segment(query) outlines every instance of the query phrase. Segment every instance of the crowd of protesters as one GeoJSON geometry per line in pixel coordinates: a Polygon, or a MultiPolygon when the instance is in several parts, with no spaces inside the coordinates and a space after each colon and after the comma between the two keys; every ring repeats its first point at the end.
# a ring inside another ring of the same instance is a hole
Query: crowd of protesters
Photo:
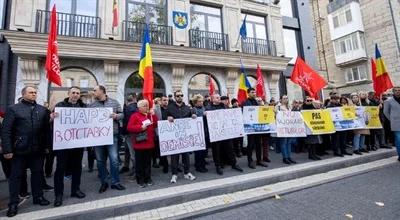
{"type": "MultiPolygon", "coordinates": [[[[93,171],[94,158],[96,161],[100,183],[99,193],[104,193],[109,188],[117,190],[126,190],[120,180],[120,174],[128,172],[141,188],[153,185],[151,170],[161,166],[164,174],[171,172],[171,183],[177,183],[179,173],[183,171],[183,178],[192,181],[196,179],[194,172],[205,173],[209,171],[207,167],[209,164],[206,159],[211,151],[215,173],[221,176],[226,165],[239,172],[244,172],[236,160],[246,154],[248,168],[268,167],[269,151],[274,149],[282,155],[282,162],[287,165],[296,163],[292,153],[307,151],[309,160],[321,160],[321,156],[329,154],[327,150],[332,150],[334,156],[343,157],[344,155],[361,154],[381,148],[390,148],[393,143],[397,148],[400,162],[400,87],[393,88],[393,98],[386,94],[376,98],[374,92],[366,92],[353,93],[348,96],[342,96],[337,92],[331,92],[323,103],[310,97],[300,100],[289,100],[288,95],[282,95],[277,103],[273,97],[267,102],[256,96],[255,89],[248,89],[248,99],[242,103],[228,97],[217,94],[210,96],[195,95],[185,104],[182,90],[175,91],[173,95],[163,96],[155,99],[153,103],[138,99],[137,94],[129,94],[122,108],[118,101],[107,96],[106,87],[99,85],[93,89],[94,102],[88,104],[82,103],[80,87],[70,87],[65,99],[55,106],[81,108],[93,107],[100,108],[111,107],[114,111],[109,115],[113,120],[114,143],[110,145],[92,147],[87,146],[89,166],[89,172],[93,171]],[[206,115],[211,111],[230,108],[239,108],[243,106],[274,106],[275,111],[296,111],[356,105],[361,106],[379,106],[382,129],[366,129],[339,131],[329,135],[309,135],[305,138],[282,138],[272,134],[255,134],[247,135],[247,142],[242,137],[210,143],[206,119],[206,115]],[[171,122],[182,118],[203,118],[205,126],[206,149],[194,152],[194,171],[191,167],[189,152],[168,156],[160,156],[157,128],[157,120],[167,120],[171,122]],[[120,150],[122,143],[125,147],[123,164],[121,168],[120,150]],[[255,150],[255,162],[252,156],[255,150]],[[110,162],[107,170],[107,158],[110,162]],[[352,147],[352,152],[346,149],[352,147]]],[[[21,98],[18,103],[9,107],[6,112],[0,115],[2,119],[0,156],[2,167],[9,184],[10,201],[7,216],[11,217],[17,214],[20,201],[29,197],[27,181],[27,169],[30,169],[32,195],[34,204],[45,206],[51,204],[43,195],[43,191],[54,189],[46,181],[45,177],[51,177],[54,157],[56,161],[54,180],[55,207],[62,206],[64,191],[64,179],[71,178],[70,196],[81,199],[87,196],[80,189],[84,148],[78,148],[52,151],[52,132],[53,122],[59,115],[54,111],[36,103],[37,91],[34,87],[27,86],[22,89],[21,98]]]]}

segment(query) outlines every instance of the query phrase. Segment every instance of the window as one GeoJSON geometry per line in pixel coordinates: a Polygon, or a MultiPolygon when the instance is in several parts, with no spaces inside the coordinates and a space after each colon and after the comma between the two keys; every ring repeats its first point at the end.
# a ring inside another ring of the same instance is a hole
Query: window
{"type": "Polygon", "coordinates": [[[367,70],[366,65],[362,65],[358,66],[346,69],[346,79],[348,83],[350,83],[365,80],[367,79],[367,70]]]}
{"type": "Polygon", "coordinates": [[[166,0],[127,0],[127,12],[126,14],[128,22],[129,21],[141,23],[147,23],[152,24],[165,25],[167,20],[166,13],[166,0]]]}
{"type": "Polygon", "coordinates": [[[343,26],[352,22],[352,16],[351,9],[348,7],[344,9],[336,12],[332,15],[333,23],[334,28],[337,28],[343,26]]]}
{"type": "Polygon", "coordinates": [[[360,47],[359,48],[360,43],[362,46],[361,46],[364,50],[364,40],[363,33],[359,32],[356,32],[354,33],[338,39],[334,41],[336,55],[340,55],[345,54],[349,52],[354,50],[358,50],[360,47]]]}
{"type": "Polygon", "coordinates": [[[294,17],[293,9],[292,4],[292,0],[281,0],[279,4],[280,4],[281,10],[281,15],[284,16],[290,17],[294,17]]]}
{"type": "Polygon", "coordinates": [[[49,10],[51,10],[54,4],[56,4],[57,12],[61,12],[64,13],[81,15],[92,16],[97,16],[97,8],[98,0],[84,0],[86,1],[78,0],[50,0],[49,3],[49,10]]]}
{"type": "Polygon", "coordinates": [[[6,6],[5,5],[5,0],[0,0],[0,29],[4,29],[5,25],[5,10],[6,6]]]}
{"type": "Polygon", "coordinates": [[[265,17],[251,15],[249,14],[243,14],[242,12],[242,23],[244,19],[246,15],[247,16],[246,21],[247,37],[261,39],[267,40],[266,28],[265,21],[265,17]]]}
{"type": "Polygon", "coordinates": [[[285,48],[285,56],[287,57],[294,58],[288,62],[291,64],[295,64],[294,63],[298,55],[298,44],[297,40],[296,31],[291,29],[285,29],[284,27],[283,32],[283,37],[285,48]]]}
{"type": "Polygon", "coordinates": [[[191,4],[191,29],[220,33],[222,33],[222,28],[221,9],[219,8],[212,7],[194,4],[191,4]]]}

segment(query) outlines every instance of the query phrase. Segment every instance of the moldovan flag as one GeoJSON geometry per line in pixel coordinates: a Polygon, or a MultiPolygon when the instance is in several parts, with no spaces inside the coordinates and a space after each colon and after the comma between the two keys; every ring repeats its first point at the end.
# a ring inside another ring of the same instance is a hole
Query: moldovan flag
{"type": "Polygon", "coordinates": [[[45,67],[47,72],[47,77],[49,81],[60,86],[62,85],[60,73],[60,64],[58,54],[57,32],[57,21],[56,6],[54,5],[51,12],[49,31],[48,44],[45,67]]]}
{"type": "Polygon", "coordinates": [[[373,87],[375,92],[378,97],[389,89],[393,88],[393,85],[388,72],[385,65],[383,58],[382,58],[379,50],[377,44],[375,44],[375,54],[376,64],[372,58],[371,59],[371,65],[372,73],[373,87]]]}
{"type": "Polygon", "coordinates": [[[291,81],[297,84],[301,87],[312,97],[316,99],[318,99],[318,94],[321,89],[327,85],[327,83],[323,77],[322,77],[302,60],[300,57],[297,57],[295,65],[291,75],[291,81]]]}
{"type": "Polygon", "coordinates": [[[117,0],[113,0],[113,21],[112,26],[113,28],[118,26],[118,7],[117,0]]]}
{"type": "Polygon", "coordinates": [[[251,85],[247,78],[247,76],[244,70],[243,64],[241,62],[241,66],[240,71],[241,72],[239,80],[239,85],[237,98],[240,105],[247,99],[248,95],[247,91],[250,87],[251,89],[251,85]]]}
{"type": "Polygon", "coordinates": [[[266,94],[265,96],[264,82],[261,69],[259,65],[257,65],[257,72],[256,70],[257,76],[256,93],[257,97],[261,97],[263,101],[264,100],[265,102],[266,94]]]}
{"type": "Polygon", "coordinates": [[[144,29],[143,39],[143,43],[141,53],[139,68],[139,76],[144,79],[143,90],[143,98],[148,100],[149,102],[150,108],[152,107],[153,97],[154,80],[153,73],[152,58],[151,54],[150,41],[150,37],[147,23],[144,29]]]}
{"type": "Polygon", "coordinates": [[[209,80],[209,95],[211,96],[215,94],[215,86],[212,79],[211,75],[208,76],[209,80]]]}

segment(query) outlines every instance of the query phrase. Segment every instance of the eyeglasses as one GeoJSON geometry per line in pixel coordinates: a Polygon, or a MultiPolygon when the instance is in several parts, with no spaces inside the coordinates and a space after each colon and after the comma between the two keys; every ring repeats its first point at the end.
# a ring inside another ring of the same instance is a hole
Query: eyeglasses
{"type": "Polygon", "coordinates": [[[176,95],[176,97],[183,97],[185,95],[182,94],[178,94],[180,95],[176,95]]]}
{"type": "Polygon", "coordinates": [[[312,102],[312,100],[306,100],[306,102],[312,102]]]}

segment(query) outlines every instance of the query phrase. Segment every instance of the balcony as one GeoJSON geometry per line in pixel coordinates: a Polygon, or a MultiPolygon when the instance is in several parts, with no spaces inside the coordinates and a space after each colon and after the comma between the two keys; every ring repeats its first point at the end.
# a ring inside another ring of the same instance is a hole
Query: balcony
{"type": "Polygon", "coordinates": [[[337,0],[330,2],[327,7],[328,14],[330,14],[336,11],[346,5],[352,3],[350,2],[354,2],[359,3],[359,0],[337,0]]]}
{"type": "MultiPolygon", "coordinates": [[[[168,26],[159,25],[153,24],[149,24],[150,43],[153,44],[168,45],[172,45],[172,27],[168,26]]],[[[135,42],[140,43],[143,41],[143,37],[144,29],[146,24],[145,23],[141,23],[128,21],[123,21],[123,39],[126,41],[131,41],[135,42]]]]}
{"type": "Polygon", "coordinates": [[[228,36],[229,35],[220,33],[203,31],[199,30],[191,29],[189,31],[190,45],[189,43],[190,47],[206,49],[213,50],[218,50],[227,51],[228,49],[228,36]]]}
{"type": "MultiPolygon", "coordinates": [[[[101,20],[99,17],[72,14],[64,13],[57,13],[57,21],[58,35],[69,36],[73,37],[94,38],[100,38],[101,20]]],[[[36,17],[36,27],[35,31],[38,33],[42,33],[46,34],[49,32],[50,18],[51,12],[49,11],[38,10],[36,17]]]]}
{"type": "Polygon", "coordinates": [[[270,41],[262,39],[252,38],[247,37],[246,39],[242,39],[242,52],[245,53],[250,54],[254,54],[268,56],[276,56],[276,48],[275,41],[270,41]]]}

